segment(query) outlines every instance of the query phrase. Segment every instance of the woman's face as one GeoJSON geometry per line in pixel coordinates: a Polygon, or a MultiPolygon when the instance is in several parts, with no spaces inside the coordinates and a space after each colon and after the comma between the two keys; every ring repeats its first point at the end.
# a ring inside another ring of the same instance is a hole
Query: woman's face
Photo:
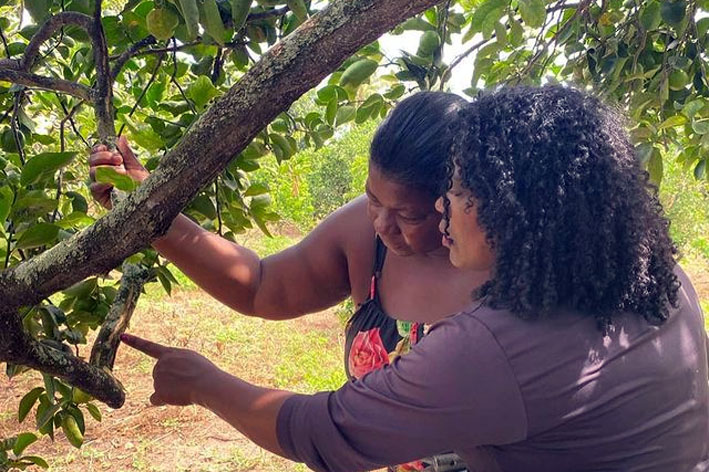
{"type": "Polygon", "coordinates": [[[377,166],[370,162],[368,178],[366,184],[366,193],[368,197],[368,214],[378,235],[389,250],[400,256],[406,256],[414,254],[424,254],[441,248],[441,241],[438,226],[440,218],[434,207],[435,199],[423,191],[396,182],[384,176],[377,166]]]}
{"type": "Polygon", "coordinates": [[[450,203],[447,216],[444,212],[444,202],[441,196],[436,202],[436,209],[444,216],[440,223],[440,232],[443,233],[442,244],[449,248],[449,256],[452,264],[457,268],[475,270],[490,270],[494,262],[494,254],[486,239],[486,235],[477,220],[477,202],[471,198],[471,192],[462,187],[458,169],[456,169],[452,181],[452,185],[446,195],[450,203]],[[446,215],[449,223],[446,231],[446,215]]]}

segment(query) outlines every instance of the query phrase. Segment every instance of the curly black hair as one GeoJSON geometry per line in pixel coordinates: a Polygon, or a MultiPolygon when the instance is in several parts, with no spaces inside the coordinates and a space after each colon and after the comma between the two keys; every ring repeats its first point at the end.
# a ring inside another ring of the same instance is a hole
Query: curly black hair
{"type": "Polygon", "coordinates": [[[593,96],[571,88],[556,85],[540,87],[505,87],[483,94],[460,112],[447,182],[450,187],[455,166],[477,209],[478,221],[497,257],[491,279],[474,293],[474,297],[495,308],[505,308],[523,318],[532,319],[547,315],[562,306],[595,316],[601,328],[608,327],[613,315],[622,312],[638,313],[653,324],[661,324],[669,315],[668,305],[676,306],[679,283],[674,271],[676,248],[668,234],[669,222],[663,215],[655,187],[650,184],[626,132],[623,116],[593,96]]]}

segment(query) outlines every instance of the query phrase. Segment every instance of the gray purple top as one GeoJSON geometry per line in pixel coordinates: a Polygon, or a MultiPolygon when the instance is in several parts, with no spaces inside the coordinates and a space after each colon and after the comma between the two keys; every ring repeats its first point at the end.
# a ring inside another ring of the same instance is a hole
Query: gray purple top
{"type": "Polygon", "coordinates": [[[662,326],[652,326],[637,314],[618,315],[606,337],[600,333],[593,318],[567,311],[542,320],[524,321],[505,311],[478,306],[439,322],[406,356],[399,357],[391,364],[348,383],[335,392],[292,396],[281,406],[277,422],[278,441],[285,454],[315,470],[349,472],[372,469],[452,450],[462,456],[471,471],[709,471],[709,395],[707,341],[701,310],[691,283],[678,267],[680,283],[679,306],[662,326]]]}

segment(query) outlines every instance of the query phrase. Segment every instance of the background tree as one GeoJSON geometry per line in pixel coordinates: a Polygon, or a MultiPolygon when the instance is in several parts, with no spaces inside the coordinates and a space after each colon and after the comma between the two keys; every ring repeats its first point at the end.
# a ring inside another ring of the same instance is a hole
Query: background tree
{"type": "MultiPolygon", "coordinates": [[[[564,81],[590,86],[625,109],[634,120],[632,135],[654,181],[661,182],[664,155],[677,154],[679,163],[701,178],[706,178],[709,119],[706,70],[707,2],[615,0],[569,2],[536,0],[380,0],[316,1],[290,0],[51,0],[0,1],[0,111],[0,237],[0,259],[4,269],[0,274],[0,356],[10,377],[30,368],[44,372],[44,384],[28,392],[18,407],[20,420],[34,412],[38,433],[51,435],[58,426],[79,447],[85,427],[83,410],[100,419],[92,397],[118,408],[124,397],[119,383],[110,373],[117,333],[125,327],[143,282],[157,279],[168,292],[175,281],[165,262],[146,245],[165,230],[181,209],[205,227],[231,239],[254,224],[268,234],[267,222],[277,218],[269,206],[269,182],[251,179],[261,157],[272,152],[280,163],[307,147],[321,148],[339,126],[381,119],[399,98],[418,89],[446,90],[453,74],[470,76],[469,95],[494,84],[564,81]],[[92,143],[113,144],[116,135],[126,134],[147,159],[145,165],[154,173],[137,191],[133,182],[107,170],[96,177],[130,194],[100,220],[87,194],[84,157],[92,143]],[[417,51],[387,57],[375,39],[393,27],[393,34],[418,34],[417,51]],[[104,326],[90,363],[80,358],[87,334],[104,326]],[[105,275],[125,261],[125,275],[122,285],[105,275]],[[313,88],[308,104],[290,106],[300,95],[313,88]],[[460,67],[468,56],[475,58],[473,70],[460,67]],[[462,53],[444,62],[451,49],[462,53]]],[[[37,435],[28,432],[1,444],[0,461],[20,465],[42,461],[22,454],[37,435]]]]}

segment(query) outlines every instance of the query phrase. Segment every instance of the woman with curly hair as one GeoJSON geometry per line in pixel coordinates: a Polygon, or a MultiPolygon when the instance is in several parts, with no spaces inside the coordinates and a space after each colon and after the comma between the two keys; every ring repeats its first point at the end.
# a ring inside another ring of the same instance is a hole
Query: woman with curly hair
{"type": "Polygon", "coordinates": [[[461,113],[445,196],[438,200],[444,244],[450,248],[450,261],[458,268],[489,271],[489,279],[473,293],[470,308],[436,323],[409,354],[334,391],[305,396],[253,386],[224,372],[193,351],[165,347],[128,335],[124,341],[156,358],[154,403],[199,404],[213,411],[263,447],[321,471],[368,470],[454,449],[474,471],[701,471],[709,469],[709,397],[707,343],[701,310],[691,283],[674,260],[675,249],[653,187],[640,166],[617,114],[593,97],[570,88],[551,86],[542,88],[510,87],[483,95],[461,113]]]}

